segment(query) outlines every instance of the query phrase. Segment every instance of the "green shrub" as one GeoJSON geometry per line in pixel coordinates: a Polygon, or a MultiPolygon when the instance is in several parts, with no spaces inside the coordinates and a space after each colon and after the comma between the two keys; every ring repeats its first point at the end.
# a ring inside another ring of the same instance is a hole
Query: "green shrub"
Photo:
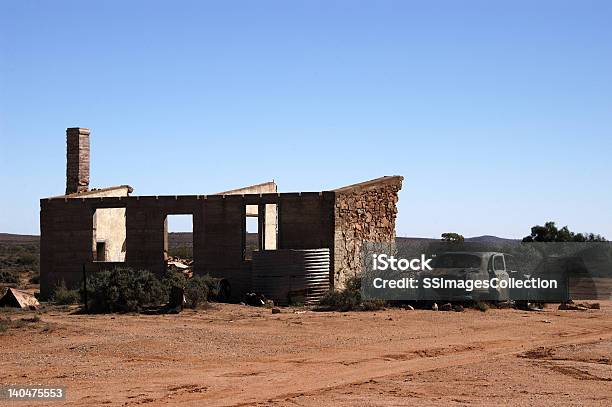
{"type": "Polygon", "coordinates": [[[80,290],[68,289],[65,283],[62,279],[62,281],[55,289],[54,293],[52,297],[52,302],[59,305],[66,305],[75,304],[80,302],[80,290]]]}
{"type": "Polygon", "coordinates": [[[364,311],[371,311],[382,310],[388,305],[386,301],[381,299],[367,299],[369,300],[364,300],[361,305],[361,309],[364,311]]]}
{"type": "Polygon", "coordinates": [[[185,295],[188,307],[192,308],[196,308],[207,301],[209,293],[209,287],[206,282],[204,278],[200,276],[194,276],[188,280],[185,289],[185,295]]]}
{"type": "Polygon", "coordinates": [[[329,310],[335,310],[344,312],[353,310],[357,309],[361,301],[360,294],[351,292],[347,290],[337,291],[331,290],[324,295],[321,299],[319,303],[320,307],[329,310]]]}
{"type": "Polygon", "coordinates": [[[212,277],[208,274],[200,276],[198,276],[206,285],[208,289],[208,299],[215,298],[219,295],[219,291],[220,287],[219,284],[221,280],[222,279],[212,277]]]}
{"type": "Polygon", "coordinates": [[[163,275],[161,282],[167,294],[168,293],[173,286],[179,287],[184,289],[187,283],[187,278],[183,273],[176,271],[168,271],[163,275]]]}
{"type": "Polygon", "coordinates": [[[357,277],[350,277],[346,283],[346,287],[342,290],[331,290],[323,296],[319,303],[319,309],[324,310],[335,310],[344,312],[354,310],[372,311],[381,309],[385,307],[386,302],[382,300],[362,300],[361,293],[361,278],[357,277]]]}
{"type": "Polygon", "coordinates": [[[0,270],[0,282],[5,283],[11,284],[15,284],[19,283],[19,276],[17,272],[8,270],[0,270]]]}
{"type": "Polygon", "coordinates": [[[116,268],[112,270],[95,273],[88,277],[87,289],[88,297],[88,307],[90,312],[102,313],[115,312],[137,312],[148,306],[159,306],[167,300],[167,293],[162,284],[151,272],[142,270],[136,271],[130,268],[116,268]]]}
{"type": "Polygon", "coordinates": [[[38,264],[39,259],[37,255],[29,252],[20,252],[17,257],[16,262],[21,265],[30,266],[38,264]]]}
{"type": "Polygon", "coordinates": [[[196,275],[189,279],[182,273],[174,271],[167,272],[160,280],[153,274],[147,271],[135,271],[129,268],[117,268],[110,271],[104,271],[92,274],[88,277],[87,290],[89,311],[97,313],[120,312],[137,312],[148,306],[158,306],[167,302],[173,285],[184,289],[188,307],[196,308],[218,294],[219,279],[214,278],[209,275],[200,276],[196,275]]]}
{"type": "Polygon", "coordinates": [[[207,274],[202,276],[196,275],[186,281],[185,290],[185,296],[187,301],[187,305],[191,308],[196,308],[210,299],[216,297],[219,293],[219,279],[214,278],[207,274]]]}
{"type": "Polygon", "coordinates": [[[192,259],[193,257],[193,248],[189,246],[178,246],[169,249],[168,254],[173,257],[177,257],[183,259],[192,259]]]}
{"type": "Polygon", "coordinates": [[[196,275],[191,278],[186,278],[183,273],[174,271],[169,271],[162,278],[162,284],[167,296],[169,295],[170,291],[173,286],[184,288],[187,301],[189,307],[195,308],[199,305],[216,297],[219,293],[219,280],[221,279],[214,278],[207,274],[202,276],[196,275]]]}

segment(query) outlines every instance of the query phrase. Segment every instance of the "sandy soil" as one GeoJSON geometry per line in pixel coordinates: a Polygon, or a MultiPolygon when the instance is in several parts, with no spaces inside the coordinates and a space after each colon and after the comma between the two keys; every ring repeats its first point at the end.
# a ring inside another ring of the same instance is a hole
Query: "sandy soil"
{"type": "MultiPolygon", "coordinates": [[[[237,305],[217,304],[211,309],[196,312],[186,311],[179,315],[148,316],[144,315],[71,315],[69,311],[52,309],[42,313],[40,320],[0,334],[0,384],[29,384],[62,385],[67,387],[66,405],[129,405],[283,406],[516,405],[612,405],[612,302],[603,302],[601,310],[559,311],[553,305],[543,312],[503,310],[452,312],[389,310],[376,312],[320,313],[285,307],[280,314],[272,314],[269,310],[237,305]]],[[[31,314],[2,312],[4,318],[21,319],[31,314]]]]}

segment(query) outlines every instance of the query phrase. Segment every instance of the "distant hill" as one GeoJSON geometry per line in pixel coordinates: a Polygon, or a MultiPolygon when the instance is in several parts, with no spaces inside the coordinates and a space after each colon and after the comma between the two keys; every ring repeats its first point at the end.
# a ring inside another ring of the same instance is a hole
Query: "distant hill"
{"type": "MultiPolygon", "coordinates": [[[[33,244],[38,245],[40,241],[40,237],[36,235],[22,235],[16,234],[0,233],[0,244],[18,245],[25,244],[33,244]]],[[[172,232],[168,234],[168,243],[169,249],[184,246],[192,246],[192,232],[172,232]]],[[[466,242],[499,245],[517,243],[521,241],[517,239],[510,239],[487,235],[471,237],[465,239],[466,242]]],[[[441,239],[414,237],[396,237],[397,241],[412,242],[439,242],[441,239]]],[[[256,246],[257,239],[257,235],[250,232],[247,236],[247,246],[256,246]]]]}
{"type": "MultiPolygon", "coordinates": [[[[40,236],[34,235],[24,235],[16,234],[0,233],[0,244],[11,245],[36,244],[39,244],[40,240],[40,236]]],[[[168,233],[169,247],[172,248],[182,246],[188,246],[192,244],[192,233],[189,232],[185,233],[168,233]]]]}
{"type": "MultiPolygon", "coordinates": [[[[38,245],[40,241],[40,236],[36,235],[25,235],[4,233],[0,233],[0,244],[18,245],[27,244],[33,244],[38,245]]],[[[192,232],[170,232],[168,235],[168,242],[169,248],[173,248],[183,246],[192,246],[192,232]]],[[[250,232],[247,236],[247,244],[256,243],[257,239],[257,235],[250,232]]]]}
{"type": "Polygon", "coordinates": [[[495,236],[486,235],[466,238],[463,243],[455,243],[445,242],[440,239],[426,238],[402,237],[397,237],[396,242],[398,246],[424,252],[429,252],[446,251],[450,250],[455,251],[496,251],[509,252],[520,246],[522,240],[501,238],[495,236]]]}
{"type": "Polygon", "coordinates": [[[18,234],[0,233],[0,243],[9,244],[38,244],[40,241],[40,237],[37,235],[24,235],[18,234]]]}
{"type": "MultiPolygon", "coordinates": [[[[517,243],[521,241],[520,239],[514,239],[502,238],[490,235],[485,235],[481,236],[471,237],[465,238],[465,242],[479,243],[496,244],[517,243]]],[[[398,237],[395,239],[399,241],[410,242],[438,242],[442,239],[431,238],[410,237],[398,237]]]]}
{"type": "Polygon", "coordinates": [[[169,249],[170,249],[182,246],[192,246],[192,232],[169,232],[168,235],[168,245],[169,249]]]}
{"type": "Polygon", "coordinates": [[[488,235],[466,238],[465,241],[470,242],[488,243],[493,244],[514,243],[521,242],[521,239],[515,239],[501,238],[496,236],[488,235]]]}
{"type": "MultiPolygon", "coordinates": [[[[169,232],[168,235],[168,248],[171,249],[183,246],[192,246],[192,232],[169,232]]],[[[257,233],[247,233],[246,240],[247,246],[257,246],[257,233]]]]}

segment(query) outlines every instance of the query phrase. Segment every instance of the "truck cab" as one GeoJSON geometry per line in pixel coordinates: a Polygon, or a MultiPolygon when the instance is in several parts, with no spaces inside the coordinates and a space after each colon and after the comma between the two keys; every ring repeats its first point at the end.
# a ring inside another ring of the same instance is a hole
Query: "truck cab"
{"type": "MultiPolygon", "coordinates": [[[[500,252],[446,252],[436,256],[432,262],[432,270],[423,273],[420,277],[443,278],[447,280],[480,281],[495,279],[508,281],[511,274],[517,271],[508,271],[511,263],[510,256],[500,252]]],[[[463,289],[454,290],[442,289],[432,289],[433,291],[423,293],[427,296],[438,297],[443,300],[454,301],[461,301],[470,300],[479,301],[483,300],[490,301],[506,301],[510,299],[509,288],[503,288],[483,287],[475,288],[470,292],[463,289]]]]}

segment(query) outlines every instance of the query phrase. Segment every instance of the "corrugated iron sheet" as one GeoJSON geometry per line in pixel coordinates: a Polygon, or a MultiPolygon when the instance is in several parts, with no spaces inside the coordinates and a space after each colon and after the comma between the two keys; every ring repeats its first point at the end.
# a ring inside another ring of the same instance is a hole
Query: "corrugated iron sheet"
{"type": "Polygon", "coordinates": [[[13,288],[8,288],[4,296],[0,300],[0,306],[18,307],[23,309],[34,308],[38,308],[40,305],[37,299],[32,295],[23,291],[13,288]]]}
{"type": "Polygon", "coordinates": [[[297,250],[279,250],[259,251],[253,252],[252,285],[255,292],[273,300],[276,304],[285,305],[291,302],[310,305],[318,303],[322,295],[330,289],[330,253],[329,249],[321,249],[297,250]]]}

